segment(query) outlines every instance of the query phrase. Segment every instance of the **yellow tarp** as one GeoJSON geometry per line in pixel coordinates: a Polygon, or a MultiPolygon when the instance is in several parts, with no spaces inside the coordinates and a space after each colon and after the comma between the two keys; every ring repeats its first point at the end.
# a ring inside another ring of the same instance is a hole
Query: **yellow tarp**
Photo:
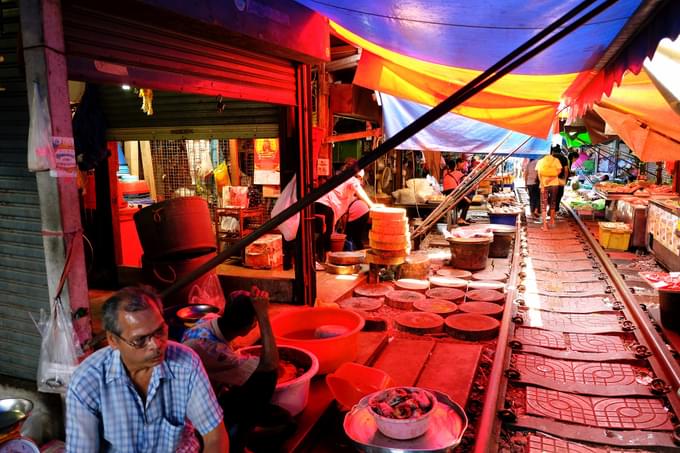
{"type": "MultiPolygon", "coordinates": [[[[547,137],[556,114],[561,96],[580,74],[578,73],[557,75],[529,75],[509,74],[487,88],[453,111],[458,114],[504,128],[541,138],[547,137]]],[[[478,71],[430,63],[395,53],[359,37],[335,23],[331,22],[332,29],[345,40],[363,49],[354,83],[370,89],[381,91],[397,97],[432,106],[437,104],[480,74],[478,71]]]]}

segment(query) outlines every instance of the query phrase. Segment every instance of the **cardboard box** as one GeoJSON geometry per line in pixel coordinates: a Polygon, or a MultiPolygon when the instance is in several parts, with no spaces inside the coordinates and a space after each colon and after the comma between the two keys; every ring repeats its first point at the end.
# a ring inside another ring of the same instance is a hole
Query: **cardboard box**
{"type": "Polygon", "coordinates": [[[245,266],[258,269],[271,269],[281,267],[283,262],[282,241],[282,236],[277,234],[266,234],[245,248],[245,266]]]}

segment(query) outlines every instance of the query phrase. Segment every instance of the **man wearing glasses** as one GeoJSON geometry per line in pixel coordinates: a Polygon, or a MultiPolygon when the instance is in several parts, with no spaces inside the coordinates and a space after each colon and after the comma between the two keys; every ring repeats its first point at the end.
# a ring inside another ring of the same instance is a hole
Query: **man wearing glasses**
{"type": "Polygon", "coordinates": [[[223,422],[223,414],[198,356],[187,347],[168,340],[168,328],[163,318],[159,296],[149,288],[128,287],[121,290],[106,301],[103,308],[103,322],[109,346],[94,353],[79,366],[71,379],[66,398],[66,452],[198,452],[200,447],[194,433],[194,428],[202,435],[205,452],[225,452],[229,450],[229,441],[223,422]]]}

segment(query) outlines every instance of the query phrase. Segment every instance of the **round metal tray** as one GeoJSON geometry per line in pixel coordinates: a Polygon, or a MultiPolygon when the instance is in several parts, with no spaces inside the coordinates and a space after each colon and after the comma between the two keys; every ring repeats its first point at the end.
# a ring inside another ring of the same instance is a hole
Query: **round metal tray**
{"type": "Polygon", "coordinates": [[[324,263],[325,271],[332,274],[345,275],[356,274],[360,272],[362,266],[358,264],[354,265],[336,265],[328,263],[324,263]]]}
{"type": "Polygon", "coordinates": [[[434,410],[428,431],[423,435],[413,439],[405,440],[392,439],[383,435],[378,431],[375,421],[368,408],[368,401],[372,395],[366,396],[346,414],[343,425],[346,434],[359,450],[367,453],[422,452],[450,452],[459,444],[468,425],[468,421],[464,410],[444,393],[428,389],[435,395],[439,403],[434,410]]]}

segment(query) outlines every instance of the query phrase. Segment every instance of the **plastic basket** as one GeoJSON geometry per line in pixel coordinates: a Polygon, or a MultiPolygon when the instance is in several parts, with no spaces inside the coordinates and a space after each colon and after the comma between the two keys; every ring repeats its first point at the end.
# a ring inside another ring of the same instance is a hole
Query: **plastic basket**
{"type": "Polygon", "coordinates": [[[494,224],[515,225],[517,220],[517,214],[495,214],[489,213],[488,215],[489,219],[489,223],[494,224]]]}
{"type": "Polygon", "coordinates": [[[615,222],[599,222],[599,231],[598,240],[603,248],[624,251],[628,249],[630,240],[631,233],[630,229],[626,224],[615,222]]]}

